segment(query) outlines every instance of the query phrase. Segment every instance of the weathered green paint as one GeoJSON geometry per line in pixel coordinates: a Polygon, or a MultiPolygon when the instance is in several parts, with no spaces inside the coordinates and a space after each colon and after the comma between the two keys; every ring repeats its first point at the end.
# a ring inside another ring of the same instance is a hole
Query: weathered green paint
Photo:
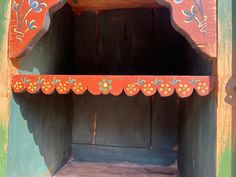
{"type": "MultiPolygon", "coordinates": [[[[8,177],[51,177],[67,161],[70,156],[71,134],[71,113],[70,102],[72,101],[70,95],[47,95],[39,94],[35,95],[25,94],[16,94],[11,98],[10,112],[9,135],[9,141],[7,163],[7,173],[8,177]]],[[[57,12],[57,14],[53,17],[53,21],[49,31],[41,40],[29,55],[20,61],[20,68],[19,72],[23,74],[58,74],[53,72],[55,72],[56,68],[63,64],[59,61],[67,57],[64,54],[70,53],[66,49],[65,45],[68,38],[62,36],[70,25],[61,24],[70,21],[61,19],[68,17],[68,6],[66,10],[57,12]]]]}
{"type": "MultiPolygon", "coordinates": [[[[7,21],[6,19],[9,1],[10,0],[0,0],[0,75],[2,71],[3,72],[7,72],[6,71],[7,66],[5,65],[6,63],[7,58],[5,57],[7,56],[3,48],[3,46],[6,46],[7,44],[6,35],[7,35],[6,31],[7,27],[7,21]]],[[[1,110],[0,113],[0,176],[2,177],[6,177],[6,173],[7,153],[7,141],[8,123],[5,121],[8,121],[8,117],[5,116],[8,114],[4,113],[8,110],[1,110]]],[[[1,97],[4,96],[0,94],[0,101],[0,107],[4,108],[8,106],[4,105],[1,105],[2,104],[7,104],[7,102],[2,102],[3,98],[1,97]]],[[[7,88],[3,87],[0,87],[0,92],[0,93],[4,93],[6,92],[7,88]],[[6,89],[6,90],[1,90],[2,89],[6,89]]],[[[5,80],[1,77],[0,76],[1,82],[5,83],[6,82],[8,81],[6,80],[5,80]]]]}
{"type": "Polygon", "coordinates": [[[67,95],[45,95],[41,94],[37,95],[23,94],[17,94],[19,95],[14,95],[11,101],[11,107],[9,131],[9,148],[7,168],[7,173],[8,177],[50,177],[67,161],[70,156],[71,134],[71,110],[70,105],[71,97],[67,95]]]}
{"type": "Polygon", "coordinates": [[[10,0],[0,0],[0,44],[2,44],[4,36],[5,34],[6,36],[6,17],[7,13],[6,15],[8,9],[7,9],[9,1],[10,0]]]}
{"type": "Polygon", "coordinates": [[[7,128],[2,125],[4,124],[0,124],[0,176],[5,177],[6,175],[6,164],[7,154],[6,150],[7,136],[7,128]]]}
{"type": "MultiPolygon", "coordinates": [[[[236,113],[235,104],[233,110],[233,116],[232,114],[233,119],[232,128],[232,135],[233,133],[232,140],[232,158],[232,177],[236,177],[236,145],[236,113]]],[[[233,23],[232,22],[233,28],[233,34],[232,32],[233,38],[233,53],[232,58],[233,56],[233,62],[232,66],[235,74],[236,72],[236,0],[232,0],[232,7],[233,23]]]]}
{"type": "Polygon", "coordinates": [[[223,153],[220,159],[219,166],[219,172],[218,177],[235,177],[231,172],[231,163],[233,155],[232,153],[232,149],[229,147],[227,147],[223,153]]]}
{"type": "MultiPolygon", "coordinates": [[[[232,113],[231,117],[225,117],[230,124],[225,124],[230,126],[232,121],[232,127],[226,126],[222,128],[225,130],[217,130],[220,131],[226,132],[224,131],[229,131],[230,133],[226,135],[220,135],[222,140],[219,141],[223,141],[217,144],[218,151],[220,152],[217,163],[216,161],[218,171],[217,172],[217,177],[236,177],[235,164],[236,166],[235,158],[233,155],[236,148],[235,144],[236,132],[236,123],[235,119],[236,115],[235,108],[235,96],[234,92],[233,87],[235,83],[236,71],[236,25],[235,21],[236,17],[236,0],[218,0],[218,22],[219,38],[218,45],[219,49],[218,53],[220,58],[217,60],[225,60],[226,64],[228,61],[231,66],[232,72],[232,77],[228,82],[226,86],[226,90],[219,90],[220,93],[226,91],[228,95],[226,96],[232,95],[231,101],[226,98],[226,104],[231,104],[228,106],[232,106],[232,113]],[[228,52],[231,52],[231,47],[233,47],[232,54],[228,52]],[[229,85],[233,85],[232,87],[229,85]]],[[[224,117],[219,118],[224,120],[224,117]]],[[[224,76],[227,78],[229,75],[224,76]]],[[[225,73],[229,74],[227,71],[225,73]]]]}

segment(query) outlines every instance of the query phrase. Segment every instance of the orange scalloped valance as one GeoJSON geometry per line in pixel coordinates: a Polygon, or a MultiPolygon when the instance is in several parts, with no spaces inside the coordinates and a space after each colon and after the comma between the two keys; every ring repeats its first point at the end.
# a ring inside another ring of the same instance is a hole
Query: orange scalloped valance
{"type": "Polygon", "coordinates": [[[209,76],[126,76],[92,75],[83,75],[79,76],[69,75],[15,75],[12,79],[12,88],[15,93],[21,93],[25,91],[29,93],[34,94],[41,92],[45,94],[52,94],[56,92],[59,94],[67,94],[72,91],[74,93],[79,95],[84,93],[87,91],[94,95],[105,94],[103,95],[111,94],[115,96],[119,95],[124,91],[127,96],[133,96],[137,94],[141,91],[145,96],[151,96],[158,92],[161,96],[166,97],[173,95],[175,91],[179,97],[183,98],[191,96],[194,89],[201,96],[205,96],[209,94],[213,88],[214,82],[213,77],[209,76]]]}

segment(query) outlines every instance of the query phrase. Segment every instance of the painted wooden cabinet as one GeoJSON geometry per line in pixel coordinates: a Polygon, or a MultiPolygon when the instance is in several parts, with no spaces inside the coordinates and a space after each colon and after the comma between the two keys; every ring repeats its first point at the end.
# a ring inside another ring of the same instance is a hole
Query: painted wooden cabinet
{"type": "Polygon", "coordinates": [[[1,48],[0,70],[2,83],[0,89],[0,133],[0,177],[34,177],[53,176],[57,177],[82,176],[137,176],[200,177],[234,177],[235,154],[234,85],[235,33],[234,6],[230,0],[164,0],[131,0],[127,1],[91,0],[60,0],[14,0],[7,2],[0,1],[4,5],[0,27],[3,32],[0,34],[1,48]]]}

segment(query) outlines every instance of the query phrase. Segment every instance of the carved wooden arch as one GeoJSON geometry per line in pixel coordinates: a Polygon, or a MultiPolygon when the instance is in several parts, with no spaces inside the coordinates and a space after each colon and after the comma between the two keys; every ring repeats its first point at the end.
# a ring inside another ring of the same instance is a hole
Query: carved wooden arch
{"type": "MultiPolygon", "coordinates": [[[[188,40],[192,46],[210,58],[216,58],[216,36],[216,0],[155,0],[159,3],[171,9],[172,17],[172,23],[176,30],[183,34],[188,40]]],[[[11,9],[11,16],[9,36],[9,54],[10,58],[15,58],[24,56],[28,52],[29,52],[40,39],[44,35],[48,29],[50,24],[50,17],[53,13],[59,9],[65,4],[66,0],[12,0],[11,9]]],[[[68,0],[69,4],[73,1],[68,0]]]]}

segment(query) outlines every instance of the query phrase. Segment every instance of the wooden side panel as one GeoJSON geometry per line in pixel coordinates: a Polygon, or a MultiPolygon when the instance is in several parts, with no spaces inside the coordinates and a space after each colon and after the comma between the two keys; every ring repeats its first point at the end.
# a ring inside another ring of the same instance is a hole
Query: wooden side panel
{"type": "Polygon", "coordinates": [[[15,73],[13,69],[9,64],[8,57],[8,42],[7,44],[8,38],[8,29],[10,5],[10,1],[2,0],[0,0],[0,81],[1,79],[0,88],[0,176],[2,177],[6,177],[7,173],[7,169],[8,138],[8,129],[10,102],[10,96],[9,87],[10,89],[9,80],[11,74],[15,74],[15,73]]]}
{"type": "MultiPolygon", "coordinates": [[[[193,96],[182,100],[180,100],[179,109],[179,114],[180,122],[179,124],[180,128],[179,151],[179,166],[181,177],[216,177],[216,163],[215,165],[216,158],[215,153],[216,155],[216,127],[215,98],[215,94],[213,93],[205,97],[200,97],[195,93],[193,96]]],[[[228,177],[227,175],[223,177],[228,177]]]]}
{"type": "Polygon", "coordinates": [[[217,73],[218,77],[217,110],[217,157],[216,161],[217,169],[217,177],[235,177],[235,162],[233,162],[233,154],[235,150],[233,148],[233,142],[235,142],[234,135],[232,137],[232,133],[235,133],[235,111],[236,107],[235,100],[236,95],[235,88],[236,78],[235,61],[235,48],[232,48],[232,45],[236,39],[233,35],[236,28],[235,24],[231,16],[235,16],[235,4],[234,0],[219,0],[218,3],[218,52],[217,73]]]}
{"type": "Polygon", "coordinates": [[[34,177],[42,177],[40,176],[50,177],[69,159],[71,146],[71,109],[70,105],[71,101],[71,97],[69,96],[51,95],[51,96],[40,94],[42,95],[31,95],[27,94],[15,95],[11,102],[10,124],[9,129],[9,142],[8,165],[8,177],[17,177],[21,176],[34,177]]]}
{"type": "MultiPolygon", "coordinates": [[[[236,107],[234,104],[232,118],[233,118],[232,127],[232,149],[233,147],[232,152],[233,152],[232,155],[232,177],[236,176],[236,168],[233,167],[236,167],[236,107]]],[[[236,74],[236,1],[233,0],[232,3],[232,7],[233,23],[233,53],[232,57],[233,62],[232,66],[234,73],[234,78],[236,74]]]]}

